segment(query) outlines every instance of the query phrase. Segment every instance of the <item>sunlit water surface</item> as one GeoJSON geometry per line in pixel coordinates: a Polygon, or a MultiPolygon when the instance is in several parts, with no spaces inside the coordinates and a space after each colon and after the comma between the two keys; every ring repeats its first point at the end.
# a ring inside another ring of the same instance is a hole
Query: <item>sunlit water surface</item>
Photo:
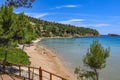
{"type": "Polygon", "coordinates": [[[110,56],[107,60],[107,64],[106,68],[105,68],[101,70],[100,71],[100,80],[120,80],[120,37],[116,36],[101,36],[99,37],[89,37],[73,38],[67,38],[51,39],[45,39],[42,41],[37,44],[39,44],[55,52],[60,59],[61,59],[63,63],[69,70],[70,71],[73,73],[74,72],[74,68],[77,66],[79,66],[83,67],[83,61],[82,63],[83,58],[86,53],[86,52],[93,40],[97,40],[101,43],[104,48],[106,48],[110,47],[110,56]]]}

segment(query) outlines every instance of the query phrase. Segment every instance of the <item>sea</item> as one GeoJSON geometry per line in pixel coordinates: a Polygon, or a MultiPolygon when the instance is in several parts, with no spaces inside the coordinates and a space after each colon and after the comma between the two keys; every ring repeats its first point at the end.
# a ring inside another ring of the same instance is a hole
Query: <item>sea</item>
{"type": "Polygon", "coordinates": [[[38,43],[39,44],[53,51],[60,59],[63,63],[64,66],[73,74],[74,74],[74,69],[79,66],[83,69],[89,69],[89,67],[84,66],[83,61],[84,56],[85,56],[87,51],[89,48],[91,43],[96,40],[99,41],[100,44],[105,48],[110,48],[110,55],[108,59],[107,57],[106,67],[100,70],[99,69],[99,73],[100,77],[99,75],[100,80],[120,80],[120,36],[99,36],[95,37],[88,37],[72,38],[47,38],[43,40],[38,43]]]}

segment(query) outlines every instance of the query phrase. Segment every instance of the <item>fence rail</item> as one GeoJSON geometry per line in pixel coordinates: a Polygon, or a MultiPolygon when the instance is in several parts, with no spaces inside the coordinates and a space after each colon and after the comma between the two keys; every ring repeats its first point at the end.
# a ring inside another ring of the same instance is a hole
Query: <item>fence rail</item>
{"type": "Polygon", "coordinates": [[[28,66],[20,65],[18,64],[8,63],[4,61],[0,61],[0,68],[2,72],[15,75],[16,76],[23,77],[24,79],[25,80],[45,80],[43,79],[48,80],[68,80],[62,77],[52,73],[48,71],[43,69],[40,67],[39,68],[28,66]]]}

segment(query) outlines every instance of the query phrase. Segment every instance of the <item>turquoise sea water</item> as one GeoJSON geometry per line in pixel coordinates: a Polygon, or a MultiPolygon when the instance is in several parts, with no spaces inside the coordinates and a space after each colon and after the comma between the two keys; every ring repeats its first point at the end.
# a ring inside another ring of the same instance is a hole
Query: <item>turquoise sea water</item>
{"type": "Polygon", "coordinates": [[[101,70],[100,71],[100,80],[120,80],[120,37],[116,36],[101,36],[99,37],[90,37],[74,38],[68,38],[52,39],[45,39],[42,41],[38,43],[45,47],[46,47],[51,50],[55,52],[56,52],[56,53],[60,58],[66,67],[70,69],[69,70],[73,73],[75,67],[81,65],[79,66],[83,67],[83,65],[82,61],[83,57],[86,53],[86,52],[93,40],[97,40],[101,43],[104,48],[106,48],[110,47],[110,56],[107,60],[107,64],[106,68],[105,68],[101,70]]]}

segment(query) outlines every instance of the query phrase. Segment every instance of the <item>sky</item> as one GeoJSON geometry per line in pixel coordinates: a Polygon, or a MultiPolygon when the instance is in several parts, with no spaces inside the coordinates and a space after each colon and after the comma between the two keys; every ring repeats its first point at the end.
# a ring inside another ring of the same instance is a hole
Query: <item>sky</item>
{"type": "MultiPolygon", "coordinates": [[[[50,21],[66,24],[69,24],[81,27],[87,27],[92,28],[97,30],[102,34],[104,35],[109,33],[120,34],[120,0],[34,0],[36,1],[32,4],[32,8],[14,8],[14,12],[17,13],[24,12],[26,15],[34,17],[40,19],[50,21]]],[[[5,3],[5,0],[1,0],[0,2],[0,6],[1,5],[5,3]]]]}

